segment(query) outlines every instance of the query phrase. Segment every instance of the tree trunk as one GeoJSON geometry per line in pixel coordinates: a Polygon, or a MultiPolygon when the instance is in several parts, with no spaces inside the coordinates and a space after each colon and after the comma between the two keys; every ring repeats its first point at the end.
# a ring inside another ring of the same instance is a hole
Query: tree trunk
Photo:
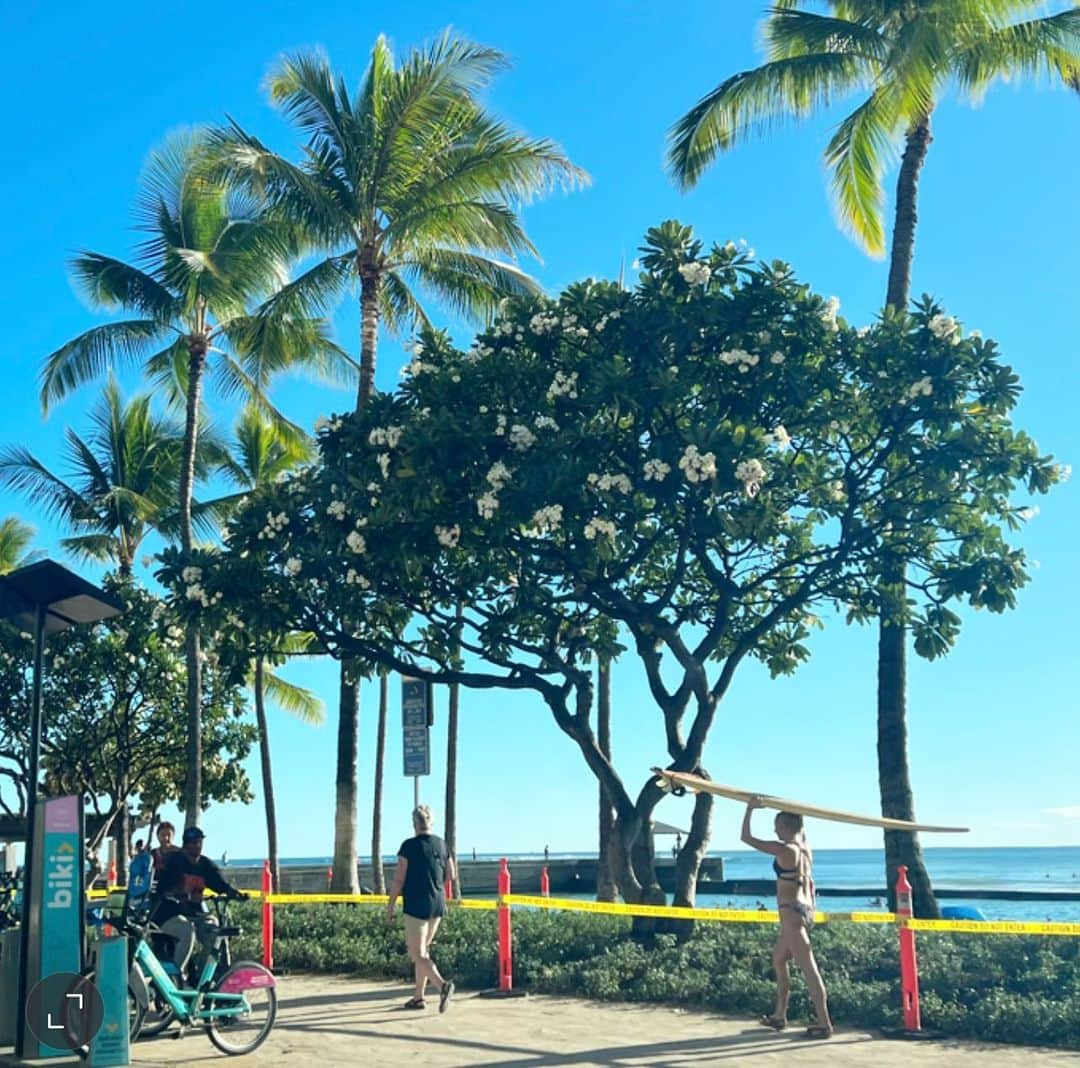
{"type": "MultiPolygon", "coordinates": [[[[359,684],[351,679],[347,661],[340,666],[340,684],[336,786],[335,839],[332,886],[335,891],[344,888],[343,892],[358,892],[357,863],[357,816],[358,788],[357,779],[359,684]]],[[[366,270],[359,256],[357,263],[361,278],[361,368],[357,399],[358,411],[373,393],[378,330],[378,276],[366,270]]]]}
{"type": "MultiPolygon", "coordinates": [[[[185,627],[185,657],[187,677],[186,696],[187,739],[185,784],[183,802],[186,826],[197,825],[202,807],[201,670],[201,656],[200,641],[196,623],[190,620],[185,627]]],[[[189,377],[186,408],[184,440],[179,489],[180,499],[181,542],[184,554],[190,554],[193,547],[192,518],[192,502],[203,375],[209,342],[204,333],[198,332],[188,339],[189,355],[189,377]]]]}
{"type": "Polygon", "coordinates": [[[373,880],[373,889],[376,894],[386,893],[385,876],[381,856],[381,820],[388,707],[388,674],[384,671],[379,672],[379,699],[375,756],[374,800],[373,804],[371,857],[373,880]]]}
{"type": "MultiPolygon", "coordinates": [[[[449,686],[446,783],[445,806],[445,842],[448,855],[457,859],[456,841],[456,790],[460,689],[460,684],[454,683],[449,686]]],[[[451,889],[455,898],[460,897],[460,872],[451,889]]]]}
{"type": "Polygon", "coordinates": [[[262,656],[256,658],[254,680],[254,694],[260,754],[262,782],[266,821],[268,858],[270,865],[273,892],[280,893],[280,874],[276,818],[276,808],[272,772],[272,767],[265,702],[265,665],[262,656]]]}
{"type": "Polygon", "coordinates": [[[131,844],[131,830],[130,811],[126,799],[120,802],[116,836],[116,885],[120,887],[126,887],[128,880],[128,872],[131,844]]]}
{"type": "MultiPolygon", "coordinates": [[[[893,617],[884,599],[879,621],[877,714],[879,783],[883,816],[912,820],[914,810],[907,754],[906,697],[906,623],[893,617]]],[[[918,180],[931,140],[929,113],[909,129],[897,184],[896,207],[886,304],[900,313],[908,306],[917,219],[918,180]]],[[[906,864],[913,889],[913,905],[917,916],[936,919],[940,914],[915,832],[885,831],[885,878],[890,910],[895,907],[896,865],[906,864]]],[[[884,586],[905,586],[906,562],[899,559],[887,563],[882,579],[884,586]]]]}
{"type": "Polygon", "coordinates": [[[375,274],[361,270],[361,358],[360,377],[357,401],[357,410],[361,409],[374,393],[374,386],[379,318],[378,298],[379,292],[379,277],[375,274]]]}
{"type": "Polygon", "coordinates": [[[336,803],[335,816],[335,839],[331,891],[343,893],[359,893],[356,846],[357,838],[357,778],[359,687],[347,674],[347,662],[341,665],[341,681],[337,743],[336,803]]]}
{"type": "Polygon", "coordinates": [[[908,305],[917,219],[917,199],[919,175],[931,142],[930,115],[911,126],[906,135],[906,142],[897,184],[895,216],[886,303],[897,311],[904,311],[908,305]]]}
{"type": "MultiPolygon", "coordinates": [[[[615,877],[612,851],[615,846],[615,810],[605,787],[602,782],[599,786],[599,843],[598,854],[597,901],[614,902],[619,894],[615,877]]],[[[611,755],[611,713],[610,660],[601,657],[598,665],[597,702],[597,745],[604,756],[610,763],[611,755]]]]}

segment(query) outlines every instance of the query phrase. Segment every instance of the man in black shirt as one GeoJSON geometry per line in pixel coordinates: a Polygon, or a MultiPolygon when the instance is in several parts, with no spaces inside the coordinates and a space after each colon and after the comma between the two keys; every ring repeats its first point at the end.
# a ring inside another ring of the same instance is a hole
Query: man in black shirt
{"type": "MultiPolygon", "coordinates": [[[[153,914],[154,922],[163,927],[167,921],[180,918],[194,925],[195,932],[204,953],[196,963],[199,968],[207,953],[212,952],[217,933],[215,920],[203,909],[202,896],[207,888],[219,894],[238,900],[247,900],[247,895],[236,889],[222,877],[216,865],[202,854],[204,834],[197,826],[185,828],[182,839],[182,848],[167,853],[157,883],[159,902],[153,914]]],[[[179,954],[186,958],[190,950],[190,945],[184,952],[182,937],[178,941],[179,954]]],[[[177,960],[182,969],[184,961],[177,960]]]]}
{"type": "Polygon", "coordinates": [[[414,837],[404,841],[399,849],[393,884],[390,891],[387,910],[387,923],[393,923],[396,900],[402,895],[408,952],[415,968],[415,995],[404,1006],[410,1009],[425,1009],[425,990],[429,980],[440,988],[439,1012],[445,1012],[454,990],[454,981],[444,979],[430,956],[430,947],[446,908],[444,885],[446,881],[457,879],[454,859],[449,857],[444,841],[431,833],[432,813],[428,806],[420,805],[413,812],[414,837]]]}

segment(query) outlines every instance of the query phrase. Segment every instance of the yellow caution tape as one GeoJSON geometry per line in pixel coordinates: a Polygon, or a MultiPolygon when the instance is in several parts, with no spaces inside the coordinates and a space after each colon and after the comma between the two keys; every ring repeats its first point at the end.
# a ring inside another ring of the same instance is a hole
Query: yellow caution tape
{"type": "Polygon", "coordinates": [[[979,934],[1026,934],[1080,936],[1080,923],[1045,922],[992,921],[905,919],[900,921],[900,925],[917,930],[955,931],[979,934]]]}
{"type": "Polygon", "coordinates": [[[778,922],[778,917],[775,911],[720,909],[707,909],[654,905],[639,905],[573,900],[527,895],[510,894],[503,897],[502,901],[509,905],[523,905],[536,908],[618,915],[643,916],[679,919],[722,920],[730,922],[759,923],[778,922]]]}
{"type": "Polygon", "coordinates": [[[487,899],[459,899],[448,902],[453,907],[457,907],[469,910],[496,910],[498,907],[498,901],[487,899]]]}

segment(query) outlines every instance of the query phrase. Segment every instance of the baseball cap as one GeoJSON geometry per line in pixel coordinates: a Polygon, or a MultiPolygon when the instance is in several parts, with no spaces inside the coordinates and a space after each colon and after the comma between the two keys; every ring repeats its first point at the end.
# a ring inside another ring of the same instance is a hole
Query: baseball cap
{"type": "Polygon", "coordinates": [[[198,826],[191,826],[184,829],[182,838],[185,842],[190,840],[206,838],[204,833],[198,826]]]}

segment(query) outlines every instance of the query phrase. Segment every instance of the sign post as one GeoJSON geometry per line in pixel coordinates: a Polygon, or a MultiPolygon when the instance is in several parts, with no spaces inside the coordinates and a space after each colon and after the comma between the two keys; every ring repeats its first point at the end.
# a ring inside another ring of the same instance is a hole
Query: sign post
{"type": "Polygon", "coordinates": [[[419,806],[419,777],[430,774],[430,738],[429,729],[433,720],[433,712],[430,687],[423,680],[402,676],[403,769],[405,777],[412,777],[414,781],[414,807],[419,806]]]}

